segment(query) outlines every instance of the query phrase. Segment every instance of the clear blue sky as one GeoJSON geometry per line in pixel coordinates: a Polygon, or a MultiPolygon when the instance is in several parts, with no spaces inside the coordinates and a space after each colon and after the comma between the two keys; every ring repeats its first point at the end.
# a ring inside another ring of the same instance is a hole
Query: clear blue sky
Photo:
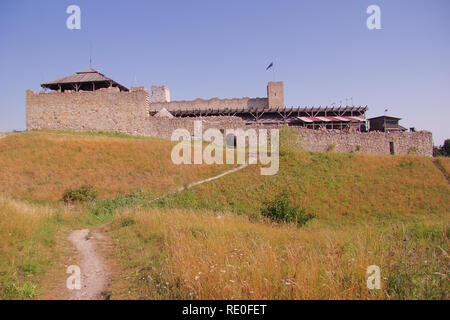
{"type": "Polygon", "coordinates": [[[450,0],[331,0],[253,1],[237,0],[217,1],[213,0],[153,1],[79,1],[2,1],[0,3],[0,91],[0,132],[25,128],[25,89],[39,90],[42,79],[48,81],[74,73],[89,66],[89,43],[93,41],[93,67],[126,86],[132,85],[136,79],[138,85],[166,84],[170,88],[172,100],[218,97],[266,97],[266,82],[272,80],[272,72],[264,70],[270,62],[274,61],[277,80],[285,81],[285,103],[290,106],[322,106],[353,97],[355,104],[369,106],[368,116],[383,115],[385,109],[389,109],[388,115],[402,117],[401,125],[433,131],[435,144],[442,144],[444,139],[450,137],[450,0]],[[366,26],[366,9],[371,3],[381,7],[381,30],[368,30],[366,26]],[[73,3],[81,7],[81,30],[66,29],[66,8],[73,3]]]}

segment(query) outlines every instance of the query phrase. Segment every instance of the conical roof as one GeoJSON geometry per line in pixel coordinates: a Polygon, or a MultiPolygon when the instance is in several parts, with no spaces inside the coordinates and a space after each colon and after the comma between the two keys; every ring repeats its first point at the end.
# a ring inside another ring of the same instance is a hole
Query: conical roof
{"type": "Polygon", "coordinates": [[[104,87],[119,87],[123,91],[130,91],[126,88],[115,81],[107,77],[98,71],[92,68],[88,68],[86,69],[75,73],[75,74],[58,79],[53,81],[42,83],[40,87],[48,88],[53,90],[57,90],[59,86],[67,87],[69,85],[77,85],[81,87],[82,84],[91,83],[95,83],[100,84],[97,88],[104,87]]]}

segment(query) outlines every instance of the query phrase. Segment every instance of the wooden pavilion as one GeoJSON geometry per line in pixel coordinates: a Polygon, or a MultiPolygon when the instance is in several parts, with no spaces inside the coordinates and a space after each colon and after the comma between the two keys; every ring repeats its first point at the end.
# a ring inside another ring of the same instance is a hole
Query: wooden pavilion
{"type": "Polygon", "coordinates": [[[120,89],[120,91],[129,91],[129,89],[113,80],[107,77],[98,71],[91,68],[77,72],[75,74],[49,82],[43,83],[41,84],[41,88],[48,89],[62,92],[68,90],[81,91],[79,90],[88,91],[94,91],[103,88],[116,87],[120,89]]]}

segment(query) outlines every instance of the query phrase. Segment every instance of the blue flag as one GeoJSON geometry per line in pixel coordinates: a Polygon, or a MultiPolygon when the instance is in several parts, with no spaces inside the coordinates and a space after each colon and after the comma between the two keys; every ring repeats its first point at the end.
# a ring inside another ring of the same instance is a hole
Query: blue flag
{"type": "Polygon", "coordinates": [[[266,71],[271,68],[273,67],[273,63],[272,61],[266,69],[266,71]]]}

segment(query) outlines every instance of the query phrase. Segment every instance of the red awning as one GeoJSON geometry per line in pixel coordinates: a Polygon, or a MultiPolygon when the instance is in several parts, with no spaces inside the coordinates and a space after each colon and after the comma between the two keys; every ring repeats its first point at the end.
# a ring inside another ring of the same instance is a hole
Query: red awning
{"type": "Polygon", "coordinates": [[[366,119],[361,117],[351,116],[333,116],[335,117],[327,116],[322,116],[318,117],[296,117],[300,120],[307,123],[320,122],[366,122],[366,119]]]}

